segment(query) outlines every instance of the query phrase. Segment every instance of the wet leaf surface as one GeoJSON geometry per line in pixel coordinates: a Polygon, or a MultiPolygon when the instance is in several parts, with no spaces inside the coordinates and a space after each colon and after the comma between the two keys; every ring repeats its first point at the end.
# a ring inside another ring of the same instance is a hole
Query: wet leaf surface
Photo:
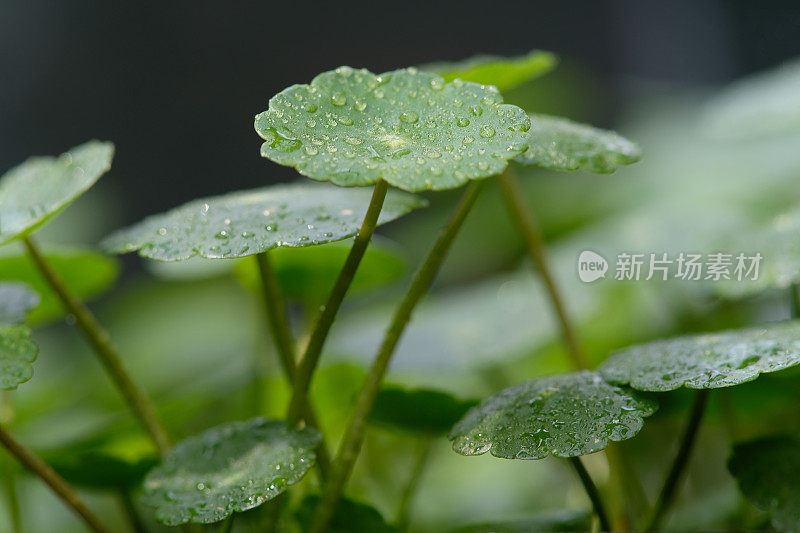
{"type": "Polygon", "coordinates": [[[521,164],[538,166],[550,169],[567,171],[580,170],[603,174],[613,173],[618,167],[634,163],[641,159],[641,151],[635,144],[614,132],[574,122],[564,118],[538,114],[531,114],[531,127],[532,135],[529,149],[515,160],[521,164]]]}
{"type": "Polygon", "coordinates": [[[528,148],[530,121],[521,108],[505,104],[495,88],[457,80],[448,84],[439,76],[409,68],[376,75],[366,70],[342,67],[319,75],[308,85],[294,85],[270,99],[268,110],[256,116],[255,129],[264,140],[261,155],[281,164],[294,167],[305,176],[343,186],[366,186],[383,179],[398,188],[410,191],[453,189],[473,180],[496,175],[505,169],[508,160],[520,155],[528,148]]]}
{"type": "Polygon", "coordinates": [[[690,335],[633,346],[615,353],[600,367],[599,372],[610,382],[627,385],[637,390],[654,391],[669,391],[684,387],[698,389],[727,387],[754,380],[762,373],[774,372],[788,368],[800,363],[800,322],[793,321],[737,330],[698,335],[690,335]]]}
{"type": "MultiPolygon", "coordinates": [[[[121,253],[136,251],[144,257],[165,261],[184,260],[198,255],[207,258],[236,258],[255,254],[278,247],[303,247],[341,240],[355,235],[360,228],[372,194],[370,190],[337,188],[328,185],[310,184],[293,184],[232,193],[216,197],[196,200],[160,215],[152,216],[135,225],[116,232],[103,241],[102,246],[110,252],[121,253]]],[[[427,204],[423,199],[398,191],[388,191],[378,224],[388,222],[427,204]]]]}
{"type": "Polygon", "coordinates": [[[513,459],[541,459],[550,454],[559,457],[575,457],[604,450],[611,441],[621,441],[634,437],[643,426],[643,418],[655,413],[656,407],[654,402],[637,398],[633,393],[605,382],[600,375],[589,371],[575,373],[528,381],[506,389],[488,398],[472,410],[454,427],[449,436],[455,451],[463,455],[479,455],[490,452],[497,457],[513,459]]]}
{"type": "Polygon", "coordinates": [[[0,244],[4,243],[29,233],[57,214],[92,186],[110,167],[114,152],[113,144],[108,142],[90,141],[72,149],[58,157],[32,157],[20,165],[10,170],[0,178],[0,244]]]}
{"type": "Polygon", "coordinates": [[[38,348],[32,339],[30,330],[26,326],[0,325],[0,390],[15,389],[18,385],[27,381],[33,376],[33,364],[38,354],[38,348]]]}
{"type": "Polygon", "coordinates": [[[172,526],[189,522],[210,523],[221,521],[234,513],[252,509],[273,498],[301,479],[315,462],[314,450],[320,439],[319,433],[309,429],[295,431],[287,429],[285,422],[257,418],[249,421],[229,423],[215,427],[179,443],[167,454],[161,464],[149,473],[144,481],[142,498],[145,503],[156,508],[156,517],[159,522],[172,526]]]}
{"type": "Polygon", "coordinates": [[[738,481],[742,493],[753,505],[769,514],[776,530],[787,532],[800,532],[800,440],[796,437],[773,437],[737,445],[728,465],[731,473],[738,481]]]}

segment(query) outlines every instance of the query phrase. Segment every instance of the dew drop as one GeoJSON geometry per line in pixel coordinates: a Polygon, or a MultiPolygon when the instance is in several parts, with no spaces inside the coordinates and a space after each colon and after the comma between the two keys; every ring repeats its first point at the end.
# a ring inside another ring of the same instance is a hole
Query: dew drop
{"type": "Polygon", "coordinates": [[[492,138],[495,134],[495,129],[488,125],[484,125],[480,130],[480,133],[481,137],[488,138],[492,138]]]}
{"type": "Polygon", "coordinates": [[[460,127],[465,127],[469,125],[470,123],[469,119],[465,118],[462,117],[457,120],[457,125],[460,127]]]}
{"type": "Polygon", "coordinates": [[[347,101],[347,97],[344,93],[340,91],[331,96],[331,101],[333,105],[338,106],[342,106],[346,105],[347,101]]]}
{"type": "Polygon", "coordinates": [[[400,114],[399,118],[401,122],[412,124],[417,123],[419,119],[419,115],[415,112],[411,111],[407,111],[400,114]]]}

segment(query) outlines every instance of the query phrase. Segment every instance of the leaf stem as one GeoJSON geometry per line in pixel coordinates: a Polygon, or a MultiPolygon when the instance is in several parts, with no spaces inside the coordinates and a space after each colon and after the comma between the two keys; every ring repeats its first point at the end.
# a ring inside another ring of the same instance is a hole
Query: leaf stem
{"type": "Polygon", "coordinates": [[[110,533],[111,530],[107,528],[93,512],[88,509],[76,491],[48,465],[13,439],[4,429],[0,426],[0,443],[24,466],[48,485],[64,503],[80,516],[89,528],[96,533],[110,533]]]}
{"type": "Polygon", "coordinates": [[[508,167],[505,172],[497,177],[507,204],[512,215],[526,243],[529,255],[540,275],[561,328],[562,334],[576,369],[587,369],[586,357],[575,328],[571,321],[549,266],[543,237],[539,226],[530,209],[526,207],[523,200],[524,196],[517,179],[508,167]]]}
{"type": "Polygon", "coordinates": [[[316,368],[329,332],[344,298],[350,286],[376,227],[388,189],[388,183],[380,179],[374,186],[372,197],[360,229],[326,303],[314,322],[308,342],[298,365],[292,389],[292,396],[288,410],[287,419],[290,426],[294,426],[302,422],[304,407],[308,402],[307,396],[311,380],[316,368]]]}
{"type": "MultiPolygon", "coordinates": [[[[289,384],[293,385],[297,370],[295,342],[286,313],[286,306],[277,277],[267,252],[263,252],[255,255],[262,286],[262,296],[269,329],[277,351],[282,368],[289,384]]],[[[327,445],[323,438],[316,450],[317,464],[321,478],[325,479],[329,472],[331,459],[327,445]]],[[[309,426],[319,429],[319,424],[310,403],[305,402],[303,406],[303,416],[309,426]]]]}
{"type": "Polygon", "coordinates": [[[789,293],[790,313],[790,318],[795,319],[800,317],[800,283],[794,282],[796,283],[791,283],[788,289],[789,293]]]}
{"type": "Polygon", "coordinates": [[[75,317],[77,325],[127,402],[132,412],[136,415],[162,455],[169,449],[170,445],[166,431],[158,416],[153,404],[142,389],[134,383],[122,359],[111,341],[110,337],[87,307],[68,289],[62,277],[46,260],[29,237],[25,237],[23,241],[29,254],[48,283],[57,295],[68,312],[75,317]]]}
{"type": "Polygon", "coordinates": [[[410,517],[410,513],[413,501],[421,482],[422,477],[430,457],[433,443],[433,437],[429,436],[424,436],[418,444],[413,463],[409,476],[408,481],[401,494],[397,517],[396,521],[398,530],[402,533],[409,530],[410,517]]]}
{"type": "Polygon", "coordinates": [[[675,493],[691,454],[706,407],[710,393],[710,389],[700,389],[696,393],[690,419],[685,430],[679,450],[661,491],[646,531],[655,531],[659,529],[664,515],[673,501],[675,493]]]}
{"type": "Polygon", "coordinates": [[[130,490],[124,487],[119,489],[119,500],[124,512],[128,519],[132,529],[136,533],[148,533],[140,517],[132,496],[130,490]]]}
{"type": "Polygon", "coordinates": [[[428,290],[454,240],[482,189],[483,181],[474,181],[468,186],[451,218],[444,227],[429,253],[417,271],[406,294],[396,310],[391,323],[384,337],[382,344],[364,381],[343,437],[334,463],[331,477],[325,485],[311,528],[311,533],[322,533],[328,529],[329,523],[351,473],[363,442],[366,423],[373,406],[383,378],[395,349],[411,317],[413,310],[428,290]]]}
{"type": "Polygon", "coordinates": [[[597,515],[600,525],[602,531],[612,531],[611,526],[599,492],[591,477],[579,457],[571,457],[569,460],[579,477],[583,485],[585,490],[591,501],[596,515],[597,515]]]}

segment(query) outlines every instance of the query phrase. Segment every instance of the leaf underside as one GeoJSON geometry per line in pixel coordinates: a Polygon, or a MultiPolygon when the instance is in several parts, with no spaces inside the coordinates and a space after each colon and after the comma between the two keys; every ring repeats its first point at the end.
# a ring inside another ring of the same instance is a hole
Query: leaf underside
{"type": "Polygon", "coordinates": [[[599,374],[587,371],[570,374],[528,381],[495,394],[470,411],[452,430],[449,436],[455,451],[463,455],[480,455],[490,451],[496,457],[512,459],[541,459],[550,454],[559,457],[575,457],[604,450],[610,441],[622,441],[636,436],[643,424],[643,418],[655,413],[656,406],[653,402],[637,398],[634,394],[604,381],[599,374]]]}
{"type": "Polygon", "coordinates": [[[57,157],[33,157],[9,171],[0,178],[0,244],[28,234],[57,214],[88,189],[110,168],[114,150],[113,144],[107,142],[89,141],[57,157]]]}
{"type": "Polygon", "coordinates": [[[383,179],[398,188],[409,191],[453,189],[471,180],[497,175],[505,169],[508,160],[521,155],[529,145],[530,120],[519,107],[504,104],[496,88],[458,80],[448,84],[439,76],[409,68],[377,75],[366,70],[342,67],[319,75],[308,85],[294,85],[270,99],[268,110],[256,116],[255,129],[264,140],[261,155],[280,164],[294,167],[302,174],[318,181],[328,181],[341,186],[366,186],[383,179]]]}
{"type": "Polygon", "coordinates": [[[521,164],[543,167],[548,169],[566,171],[582,170],[588,172],[603,174],[613,173],[618,167],[635,163],[641,159],[641,152],[637,145],[612,131],[599,129],[591,126],[574,122],[563,118],[537,114],[530,115],[532,136],[529,149],[515,160],[521,164]]]}
{"type": "MultiPolygon", "coordinates": [[[[114,253],[137,251],[144,257],[165,261],[184,260],[198,255],[209,259],[242,257],[255,254],[281,246],[303,247],[341,240],[355,235],[359,230],[371,198],[371,190],[345,189],[319,184],[293,184],[232,193],[216,197],[196,200],[162,214],[149,217],[139,223],[116,232],[102,242],[103,248],[114,253]]],[[[386,223],[427,204],[423,199],[398,191],[390,191],[386,198],[378,223],[386,223]]]]}
{"type": "Polygon", "coordinates": [[[468,410],[476,405],[476,401],[462,401],[447,393],[429,389],[418,389],[408,390],[399,387],[387,386],[379,391],[371,416],[372,422],[395,427],[409,431],[430,434],[446,434],[458,420],[462,418],[468,410]]]}
{"type": "Polygon", "coordinates": [[[699,389],[727,387],[755,380],[760,374],[782,370],[800,363],[800,322],[793,321],[737,330],[731,330],[718,333],[685,336],[634,346],[615,353],[600,367],[599,372],[610,382],[626,385],[638,390],[651,391],[669,391],[684,387],[699,389]]]}
{"type": "Polygon", "coordinates": [[[769,514],[776,530],[788,532],[800,532],[800,439],[793,437],[774,437],[737,445],[728,466],[731,473],[738,481],[743,494],[753,505],[769,514]]]}
{"type": "MultiPolygon", "coordinates": [[[[378,510],[370,506],[348,498],[342,498],[337,505],[329,526],[328,533],[398,533],[399,529],[392,525],[388,524],[378,510]]],[[[315,512],[320,500],[319,495],[313,494],[303,499],[295,513],[302,530],[306,531],[310,530],[315,512]]]]}
{"type": "Polygon", "coordinates": [[[40,303],[40,296],[27,285],[20,282],[12,281],[10,282],[0,282],[0,325],[18,324],[24,322],[29,311],[34,308],[40,303]]]}
{"type": "Polygon", "coordinates": [[[174,526],[189,522],[210,523],[221,521],[234,513],[252,509],[273,498],[301,479],[315,462],[314,450],[320,439],[319,433],[309,429],[288,430],[284,421],[271,421],[258,418],[249,421],[224,424],[185,440],[175,446],[165,457],[161,464],[148,474],[143,485],[143,502],[156,508],[156,518],[161,523],[174,526]]]}
{"type": "Polygon", "coordinates": [[[11,325],[0,325],[0,390],[15,389],[18,385],[27,381],[33,376],[33,364],[38,354],[38,348],[31,338],[31,330],[25,326],[11,325]]]}
{"type": "Polygon", "coordinates": [[[443,77],[445,81],[450,82],[456,79],[494,86],[501,91],[507,91],[550,72],[556,66],[558,61],[555,55],[549,52],[535,50],[525,55],[516,57],[507,57],[487,55],[481,55],[455,62],[441,62],[425,64],[419,67],[423,70],[437,74],[443,77]]]}

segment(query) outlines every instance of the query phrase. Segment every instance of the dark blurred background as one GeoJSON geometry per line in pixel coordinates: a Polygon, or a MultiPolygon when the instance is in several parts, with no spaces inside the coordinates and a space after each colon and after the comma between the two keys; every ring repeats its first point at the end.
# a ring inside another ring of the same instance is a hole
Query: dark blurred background
{"type": "Polygon", "coordinates": [[[520,54],[536,47],[557,52],[562,57],[562,71],[592,85],[592,106],[573,100],[552,111],[610,126],[616,110],[624,103],[631,80],[648,80],[670,85],[720,84],[800,54],[800,5],[796,2],[729,2],[710,0],[643,2],[634,0],[489,3],[467,0],[458,3],[335,1],[317,3],[177,1],[160,2],[4,0],[0,4],[0,163],[2,172],[34,154],[55,154],[93,137],[115,141],[118,150],[112,173],[100,184],[100,190],[125,194],[124,211],[116,211],[116,224],[129,223],[192,198],[292,179],[295,173],[262,160],[258,154],[259,140],[252,128],[252,116],[266,108],[268,98],[290,84],[308,82],[316,73],[344,64],[380,71],[437,60],[457,60],[477,53],[520,54]]]}

